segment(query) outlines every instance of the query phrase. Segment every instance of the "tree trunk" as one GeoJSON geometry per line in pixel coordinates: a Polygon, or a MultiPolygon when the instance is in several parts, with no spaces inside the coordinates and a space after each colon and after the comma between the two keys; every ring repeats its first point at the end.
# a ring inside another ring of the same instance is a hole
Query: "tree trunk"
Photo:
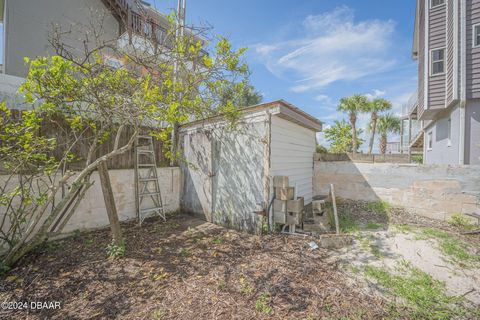
{"type": "Polygon", "coordinates": [[[350,120],[352,128],[352,153],[355,154],[356,154],[357,150],[357,140],[356,121],[356,115],[354,114],[350,114],[350,120]]]}
{"type": "Polygon", "coordinates": [[[122,243],[122,238],[121,229],[118,217],[114,198],[110,180],[106,161],[103,161],[98,164],[98,171],[99,175],[107,213],[110,224],[113,242],[116,246],[120,246],[122,243]]]}
{"type": "MultiPolygon", "coordinates": [[[[4,262],[7,266],[11,266],[17,262],[21,257],[37,246],[49,239],[50,235],[48,231],[52,225],[71,200],[76,193],[85,183],[85,177],[91,173],[98,166],[100,162],[104,162],[128,151],[132,148],[137,132],[136,130],[127,144],[95,160],[86,167],[77,175],[72,183],[70,188],[66,194],[42,223],[42,224],[32,237],[32,234],[34,227],[22,237],[22,239],[9,251],[4,260],[4,262]]],[[[59,186],[56,186],[50,191],[54,193],[58,190],[59,186]]],[[[38,218],[39,220],[43,214],[42,212],[38,218]]]]}
{"type": "Polygon", "coordinates": [[[374,140],[376,132],[376,127],[377,117],[376,113],[372,113],[371,120],[372,125],[370,139],[369,143],[369,147],[368,154],[371,155],[374,143],[374,140]]]}
{"type": "Polygon", "coordinates": [[[386,153],[387,143],[387,137],[386,135],[382,135],[380,141],[380,150],[382,155],[384,155],[386,153]]]}

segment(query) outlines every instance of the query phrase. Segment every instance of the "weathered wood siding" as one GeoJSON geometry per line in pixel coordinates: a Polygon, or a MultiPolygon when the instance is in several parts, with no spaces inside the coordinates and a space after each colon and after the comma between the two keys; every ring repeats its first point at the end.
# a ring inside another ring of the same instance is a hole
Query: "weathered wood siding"
{"type": "Polygon", "coordinates": [[[185,162],[181,166],[183,174],[183,190],[181,198],[181,206],[183,210],[197,214],[204,215],[207,221],[228,227],[254,233],[259,231],[261,227],[261,222],[256,212],[264,207],[264,186],[266,138],[269,134],[265,112],[245,116],[239,124],[236,131],[228,130],[224,124],[219,122],[212,124],[181,128],[180,141],[185,162]]]}
{"type": "Polygon", "coordinates": [[[427,59],[427,65],[429,69],[428,98],[428,109],[439,109],[445,107],[446,91],[446,77],[445,73],[435,75],[431,75],[431,55],[432,49],[446,48],[446,5],[441,5],[430,9],[429,10],[429,41],[428,43],[429,55],[427,59]]]}
{"type": "Polygon", "coordinates": [[[316,133],[313,131],[300,126],[290,121],[285,120],[277,116],[273,116],[271,128],[271,169],[270,176],[280,175],[289,177],[290,186],[295,186],[297,189],[297,196],[305,197],[305,203],[310,203],[313,195],[313,181],[313,160],[316,144],[316,133]]]}
{"type": "Polygon", "coordinates": [[[467,66],[466,71],[466,82],[467,98],[480,98],[480,47],[473,47],[473,26],[480,23],[480,0],[466,0],[466,58],[466,62],[467,66]]]}

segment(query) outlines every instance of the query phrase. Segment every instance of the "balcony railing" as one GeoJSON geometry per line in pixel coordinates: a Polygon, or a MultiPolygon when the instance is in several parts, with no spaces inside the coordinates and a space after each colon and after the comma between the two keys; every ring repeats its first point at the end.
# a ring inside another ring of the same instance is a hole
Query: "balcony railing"
{"type": "Polygon", "coordinates": [[[418,88],[410,97],[406,104],[402,106],[402,113],[403,117],[407,117],[415,113],[415,110],[418,106],[418,88]]]}

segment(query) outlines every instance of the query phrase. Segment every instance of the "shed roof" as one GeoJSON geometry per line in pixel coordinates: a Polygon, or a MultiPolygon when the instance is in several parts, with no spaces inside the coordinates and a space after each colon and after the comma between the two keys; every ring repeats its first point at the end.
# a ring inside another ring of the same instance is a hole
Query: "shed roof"
{"type": "MultiPolygon", "coordinates": [[[[290,103],[282,99],[241,108],[240,111],[243,114],[267,110],[267,109],[271,110],[273,114],[295,123],[311,130],[318,132],[322,130],[322,122],[316,118],[290,103]]],[[[183,124],[180,128],[186,128],[194,125],[212,123],[224,120],[223,115],[219,115],[211,117],[205,119],[197,120],[183,124]]]]}

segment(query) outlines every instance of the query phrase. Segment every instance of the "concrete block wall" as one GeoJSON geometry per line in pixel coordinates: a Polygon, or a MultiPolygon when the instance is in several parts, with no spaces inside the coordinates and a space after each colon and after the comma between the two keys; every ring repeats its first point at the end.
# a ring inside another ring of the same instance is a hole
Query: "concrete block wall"
{"type": "MultiPolygon", "coordinates": [[[[89,189],[73,215],[67,224],[64,229],[64,233],[69,233],[78,230],[96,229],[108,226],[109,224],[99,177],[97,172],[93,172],[91,179],[94,183],[89,189]]],[[[110,179],[116,204],[117,212],[121,221],[131,220],[136,218],[135,208],[134,169],[122,169],[120,170],[109,170],[110,179]]],[[[180,206],[180,170],[177,166],[170,168],[157,168],[158,177],[162,195],[162,199],[166,212],[170,212],[178,210],[180,206]]],[[[13,178],[7,187],[8,192],[18,185],[13,178]]],[[[4,207],[0,206],[0,220],[4,215],[4,207]]],[[[3,184],[8,176],[0,176],[0,180],[3,184]]],[[[60,201],[61,192],[58,192],[56,202],[60,201]]],[[[6,228],[10,227],[7,220],[6,228]]]]}
{"type": "Polygon", "coordinates": [[[480,166],[419,165],[414,164],[366,163],[355,163],[347,161],[327,162],[314,161],[314,194],[325,194],[332,182],[335,186],[335,191],[337,196],[344,199],[370,201],[385,201],[393,205],[404,207],[421,215],[440,220],[448,220],[454,213],[471,212],[480,207],[480,166]]]}
{"type": "MultiPolygon", "coordinates": [[[[98,173],[94,172],[91,179],[96,182],[90,188],[69,222],[65,227],[64,232],[68,233],[78,229],[79,230],[93,229],[108,226],[109,224],[99,178],[98,173]]],[[[134,170],[130,169],[124,170],[109,170],[109,173],[116,205],[117,211],[120,221],[136,219],[135,206],[134,170]]],[[[162,194],[162,201],[165,207],[165,212],[171,212],[179,209],[180,199],[180,171],[178,167],[157,168],[160,187],[162,194]]]]}

